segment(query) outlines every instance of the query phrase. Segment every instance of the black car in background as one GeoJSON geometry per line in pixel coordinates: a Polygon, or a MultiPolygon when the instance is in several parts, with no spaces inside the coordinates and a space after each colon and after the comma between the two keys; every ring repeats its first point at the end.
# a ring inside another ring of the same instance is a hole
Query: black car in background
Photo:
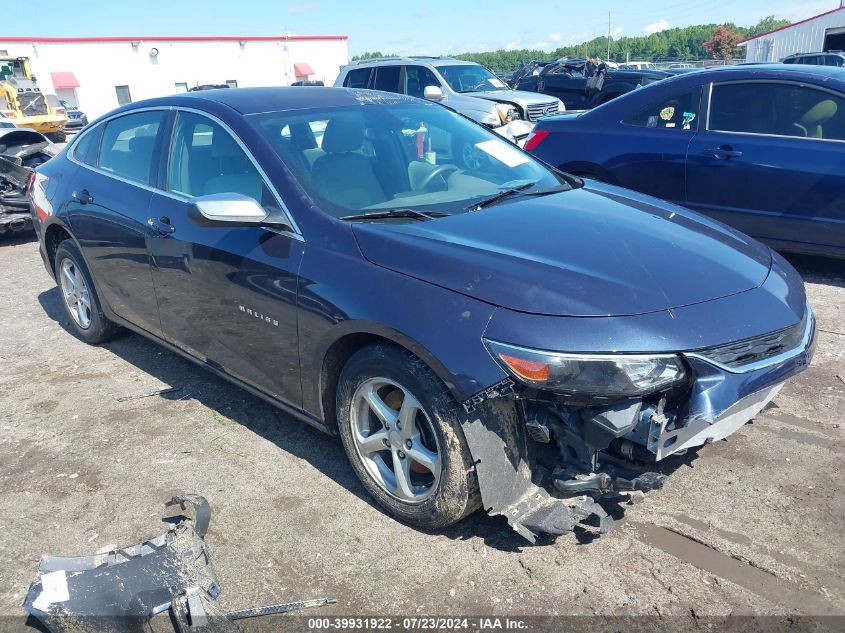
{"type": "Polygon", "coordinates": [[[829,51],[831,52],[807,53],[800,53],[791,55],[783,59],[781,63],[790,64],[820,65],[840,67],[845,66],[845,52],[839,51],[829,51]]]}
{"type": "Polygon", "coordinates": [[[628,70],[614,69],[601,62],[580,58],[563,58],[555,61],[531,61],[512,75],[511,86],[517,90],[539,92],[559,98],[565,105],[567,110],[578,110],[591,109],[625,93],[668,77],[669,73],[653,70],[628,70]]]}
{"type": "Polygon", "coordinates": [[[60,103],[65,109],[68,117],[68,121],[64,129],[72,129],[81,128],[88,124],[88,120],[86,114],[80,110],[77,106],[65,100],[60,99],[60,103]]]}

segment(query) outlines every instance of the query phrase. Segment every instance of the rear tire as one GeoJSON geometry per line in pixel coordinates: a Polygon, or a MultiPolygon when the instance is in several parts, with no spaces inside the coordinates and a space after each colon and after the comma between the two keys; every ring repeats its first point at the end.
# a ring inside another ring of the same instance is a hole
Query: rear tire
{"type": "Polygon", "coordinates": [[[440,529],[455,523],[477,509],[481,504],[474,464],[460,425],[463,411],[440,380],[422,361],[405,350],[389,344],[376,344],[360,350],[351,357],[342,371],[337,388],[337,417],[340,437],[349,461],[362,484],[381,506],[401,521],[422,529],[440,529]]]}
{"type": "Polygon", "coordinates": [[[69,319],[71,328],[77,337],[90,344],[99,344],[115,339],[126,332],[123,328],[108,320],[104,314],[89,271],[76,244],[68,238],[59,244],[55,257],[55,274],[63,307],[69,319]]]}

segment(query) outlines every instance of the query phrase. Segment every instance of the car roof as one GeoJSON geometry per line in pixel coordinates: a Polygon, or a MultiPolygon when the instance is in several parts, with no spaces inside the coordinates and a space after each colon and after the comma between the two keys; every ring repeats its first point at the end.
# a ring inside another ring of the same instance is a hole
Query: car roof
{"type": "MultiPolygon", "coordinates": [[[[754,77],[755,75],[778,76],[782,78],[791,76],[806,75],[822,78],[828,77],[837,79],[845,80],[845,68],[830,66],[796,65],[777,63],[766,63],[762,64],[741,64],[707,69],[703,71],[707,73],[712,73],[717,76],[722,75],[736,75],[740,78],[754,77]]],[[[696,75],[699,79],[702,75],[696,75]]]]}
{"type": "Polygon", "coordinates": [[[136,102],[122,109],[126,112],[137,108],[163,106],[201,107],[202,102],[224,105],[244,115],[289,110],[369,105],[386,105],[408,103],[431,105],[431,102],[399,94],[370,90],[348,88],[316,86],[293,86],[287,87],[245,88],[205,90],[152,99],[136,102]]]}
{"type": "Polygon", "coordinates": [[[789,59],[793,58],[814,56],[825,55],[830,55],[845,56],[845,51],[822,51],[820,52],[815,52],[795,53],[787,56],[783,59],[789,59]]]}
{"type": "Polygon", "coordinates": [[[448,57],[437,57],[415,56],[410,57],[373,58],[368,60],[362,60],[354,62],[341,68],[344,71],[350,71],[356,68],[369,68],[375,66],[404,65],[427,65],[435,67],[463,65],[470,66],[481,66],[476,62],[448,57]]]}

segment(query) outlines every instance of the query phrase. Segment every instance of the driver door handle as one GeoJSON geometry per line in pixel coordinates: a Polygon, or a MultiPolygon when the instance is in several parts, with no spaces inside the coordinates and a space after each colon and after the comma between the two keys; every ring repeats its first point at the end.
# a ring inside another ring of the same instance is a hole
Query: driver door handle
{"type": "Polygon", "coordinates": [[[166,217],[155,218],[154,216],[147,219],[147,226],[160,235],[170,235],[177,229],[170,223],[170,219],[166,217]]]}
{"type": "Polygon", "coordinates": [[[701,151],[702,155],[722,160],[726,160],[732,158],[738,158],[742,156],[742,152],[735,150],[729,146],[719,146],[721,147],[705,149],[701,151]]]}

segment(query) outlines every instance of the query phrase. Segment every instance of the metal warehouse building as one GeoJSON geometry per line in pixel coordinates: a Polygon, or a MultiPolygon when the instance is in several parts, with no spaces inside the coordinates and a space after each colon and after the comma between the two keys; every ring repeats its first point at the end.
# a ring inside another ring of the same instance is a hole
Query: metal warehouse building
{"type": "Polygon", "coordinates": [[[128,102],[186,91],[195,85],[224,84],[236,87],[289,85],[298,80],[322,80],[329,86],[336,77],[341,66],[349,61],[347,36],[319,35],[286,35],[282,36],[224,37],[0,37],[0,55],[29,58],[31,70],[43,92],[55,94],[80,108],[92,119],[128,102]]]}
{"type": "Polygon", "coordinates": [[[789,55],[803,53],[845,50],[845,7],[840,7],[805,20],[741,41],[740,45],[746,47],[746,61],[755,62],[778,61],[789,55]]]}

